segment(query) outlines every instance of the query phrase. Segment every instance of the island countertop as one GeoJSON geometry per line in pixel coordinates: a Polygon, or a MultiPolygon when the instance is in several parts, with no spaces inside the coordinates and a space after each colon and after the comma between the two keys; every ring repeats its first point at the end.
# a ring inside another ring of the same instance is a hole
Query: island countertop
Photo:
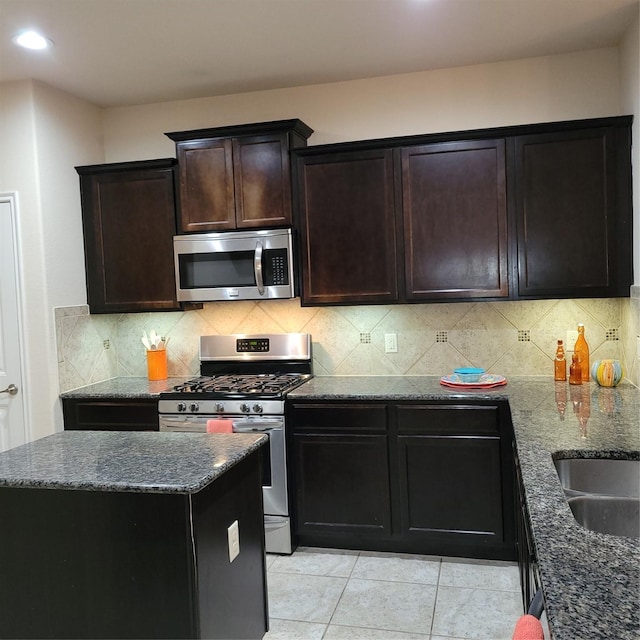
{"type": "Polygon", "coordinates": [[[200,491],[254,451],[267,443],[267,436],[258,434],[212,434],[151,432],[65,431],[13,448],[0,454],[0,487],[156,493],[194,494],[200,491]]]}
{"type": "Polygon", "coordinates": [[[526,500],[543,589],[550,631],[554,640],[636,640],[640,635],[640,540],[598,533],[585,529],[573,518],[553,463],[554,457],[579,457],[640,458],[640,390],[626,382],[612,389],[598,387],[594,382],[573,386],[541,377],[511,377],[506,385],[489,390],[458,390],[442,386],[437,377],[316,377],[288,394],[288,400],[409,401],[462,401],[473,399],[488,401],[509,401],[518,456],[520,461],[526,500]]]}

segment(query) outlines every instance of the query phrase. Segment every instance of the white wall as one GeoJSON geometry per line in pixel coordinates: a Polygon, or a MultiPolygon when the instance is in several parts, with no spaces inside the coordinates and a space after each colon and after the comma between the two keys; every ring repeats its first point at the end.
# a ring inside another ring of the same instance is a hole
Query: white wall
{"type": "Polygon", "coordinates": [[[353,140],[548,121],[617,115],[621,114],[617,47],[563,55],[391,76],[378,78],[131,107],[106,109],[104,122],[105,152],[107,162],[175,156],[174,144],[162,134],[169,132],[225,125],[293,118],[300,118],[314,129],[309,145],[353,140]]]}
{"type": "Polygon", "coordinates": [[[54,426],[59,430],[62,425],[58,396],[58,365],[56,353],[54,307],[86,303],[82,233],[77,175],[73,167],[80,164],[103,162],[104,158],[101,134],[102,112],[98,108],[58,90],[32,81],[3,84],[0,95],[0,191],[17,191],[19,198],[19,221],[24,289],[22,295],[26,340],[26,355],[24,389],[30,417],[30,438],[35,439],[51,433],[54,426]]]}

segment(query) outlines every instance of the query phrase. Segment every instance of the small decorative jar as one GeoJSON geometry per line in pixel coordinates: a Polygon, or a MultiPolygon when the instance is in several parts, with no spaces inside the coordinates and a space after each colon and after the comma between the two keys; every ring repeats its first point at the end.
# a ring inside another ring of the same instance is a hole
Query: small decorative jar
{"type": "Polygon", "coordinates": [[[622,379],[624,374],[621,363],[617,360],[609,359],[605,359],[594,362],[591,369],[591,373],[593,380],[603,387],[616,387],[622,379]]]}

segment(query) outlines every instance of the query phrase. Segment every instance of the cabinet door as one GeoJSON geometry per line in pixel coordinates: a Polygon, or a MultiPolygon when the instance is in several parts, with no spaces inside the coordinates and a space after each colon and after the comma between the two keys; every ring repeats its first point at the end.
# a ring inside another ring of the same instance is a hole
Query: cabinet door
{"type": "Polygon", "coordinates": [[[232,139],[207,139],[178,142],[176,148],[179,170],[179,225],[181,233],[200,232],[212,232],[232,229],[236,228],[232,139]]]}
{"type": "Polygon", "coordinates": [[[293,474],[296,532],[302,544],[326,546],[334,545],[360,548],[365,542],[391,536],[390,474],[389,468],[386,406],[360,403],[294,403],[288,417],[291,428],[291,459],[293,474]]]}
{"type": "Polygon", "coordinates": [[[410,300],[508,297],[508,257],[505,161],[505,145],[502,139],[448,143],[435,143],[401,149],[405,259],[406,298],[410,300]]]}
{"type": "Polygon", "coordinates": [[[630,224],[627,144],[618,140],[627,134],[612,127],[595,129],[519,136],[515,141],[517,230],[518,242],[518,293],[520,297],[597,297],[621,295],[628,296],[631,282],[631,228],[630,224]]]}
{"type": "Polygon", "coordinates": [[[498,411],[496,407],[426,406],[398,407],[398,459],[402,531],[407,540],[422,541],[424,552],[457,555],[467,554],[473,557],[483,557],[483,546],[490,549],[486,557],[498,552],[504,543],[502,469],[498,411]]]}
{"type": "Polygon", "coordinates": [[[292,217],[291,212],[291,189],[290,166],[286,133],[238,138],[233,140],[234,175],[236,205],[236,223],[238,228],[290,225],[292,217]]]}
{"type": "Polygon", "coordinates": [[[176,297],[172,239],[176,232],[173,161],[152,161],[76,168],[80,175],[86,266],[88,303],[92,313],[109,313],[143,311],[180,308],[176,297]]]}
{"type": "Polygon", "coordinates": [[[396,228],[394,207],[393,158],[390,149],[382,149],[299,157],[297,166],[302,247],[303,304],[324,304],[391,302],[398,299],[396,244],[396,228]]]}

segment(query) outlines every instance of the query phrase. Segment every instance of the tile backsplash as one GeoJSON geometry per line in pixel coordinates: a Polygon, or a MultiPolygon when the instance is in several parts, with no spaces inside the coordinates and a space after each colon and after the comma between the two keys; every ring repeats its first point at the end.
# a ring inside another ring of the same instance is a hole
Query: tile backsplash
{"type": "Polygon", "coordinates": [[[168,376],[190,376],[198,373],[198,347],[200,335],[239,333],[304,332],[312,335],[314,373],[321,375],[445,375],[458,366],[479,366],[501,375],[533,375],[552,376],[556,339],[566,340],[568,330],[575,330],[579,321],[584,323],[592,359],[615,358],[622,361],[627,379],[638,385],[637,337],[640,333],[640,287],[634,285],[631,298],[517,301],[373,306],[301,307],[298,299],[262,302],[244,301],[207,303],[202,310],[108,315],[90,315],[87,306],[56,308],[55,315],[60,388],[61,392],[117,376],[146,376],[145,349],[141,342],[142,333],[154,330],[171,339],[168,348],[168,376]],[[385,353],[385,336],[388,332],[397,334],[397,353],[385,353]]]}

